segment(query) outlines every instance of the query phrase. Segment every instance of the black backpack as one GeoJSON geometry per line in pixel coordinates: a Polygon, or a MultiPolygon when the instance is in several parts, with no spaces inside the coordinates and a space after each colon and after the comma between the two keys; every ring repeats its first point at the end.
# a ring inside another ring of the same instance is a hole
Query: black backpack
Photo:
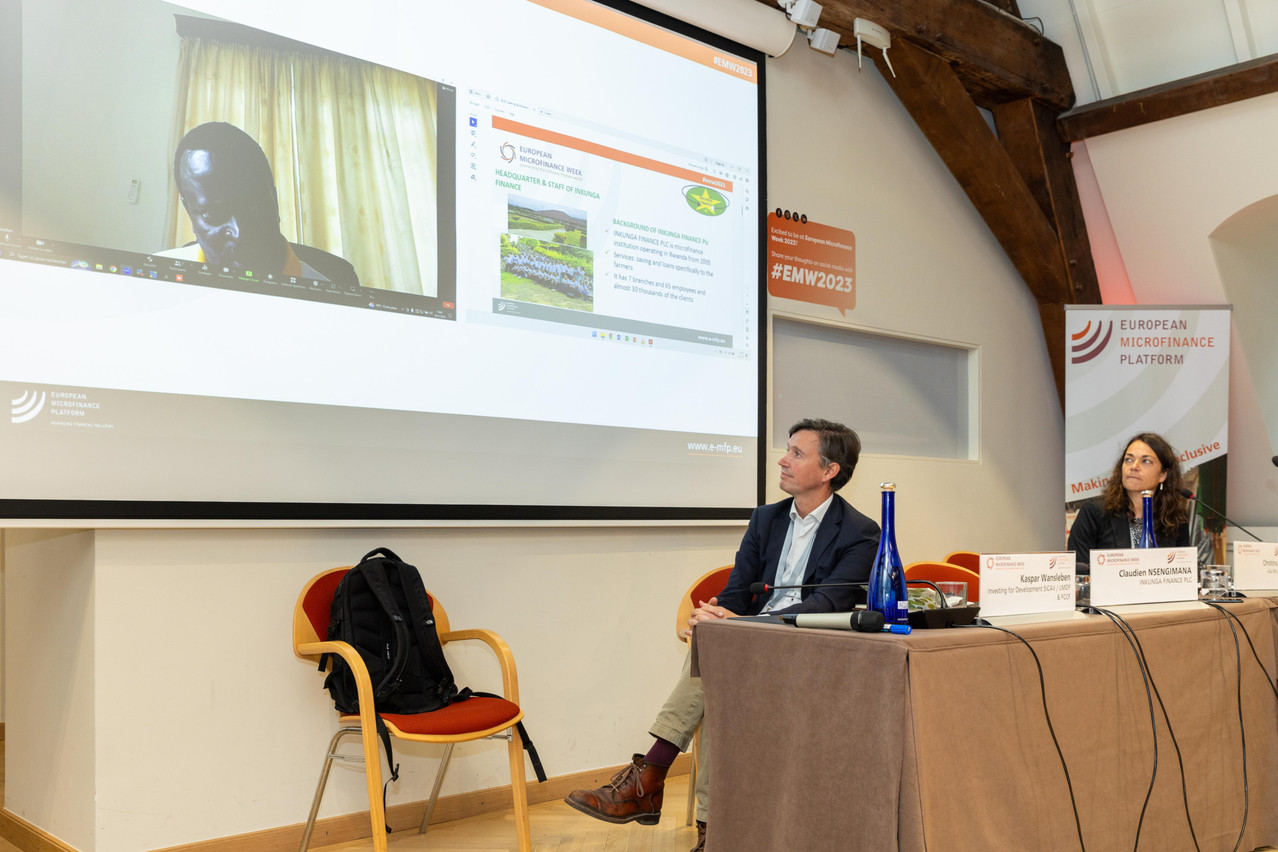
{"type": "MultiPolygon", "coordinates": [[[[469,689],[459,690],[444,656],[436,630],[430,600],[416,567],[403,562],[390,549],[380,548],[369,553],[342,578],[334,594],[327,639],[350,643],[365,661],[373,686],[377,712],[410,714],[437,710],[455,701],[464,700],[472,693],[469,689]]],[[[340,713],[360,712],[354,675],[340,656],[332,656],[333,667],[324,684],[340,713]]]]}
{"type": "MultiPolygon", "coordinates": [[[[364,661],[372,681],[376,713],[410,714],[433,711],[475,695],[501,697],[458,688],[442,651],[429,598],[417,569],[386,548],[379,548],[365,555],[358,565],[346,572],[333,595],[327,639],[343,641],[354,647],[364,661]]],[[[359,713],[356,683],[348,664],[339,656],[325,653],[319,662],[321,672],[331,658],[333,667],[324,684],[340,713],[359,713]]],[[[516,726],[539,781],[547,780],[538,756],[521,720],[516,726]]],[[[380,716],[375,716],[378,733],[385,747],[391,776],[387,783],[398,779],[398,766],[394,764],[389,732],[380,716]]]]}

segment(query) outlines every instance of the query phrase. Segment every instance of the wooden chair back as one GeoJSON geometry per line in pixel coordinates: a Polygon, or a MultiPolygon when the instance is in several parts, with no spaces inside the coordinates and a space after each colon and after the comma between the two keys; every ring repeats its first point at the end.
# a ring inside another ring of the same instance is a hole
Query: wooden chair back
{"type": "Polygon", "coordinates": [[[979,603],[980,587],[980,576],[977,572],[946,562],[936,562],[922,561],[911,563],[905,567],[905,575],[907,580],[929,580],[933,582],[944,581],[961,581],[967,583],[968,597],[969,603],[979,603]]]}
{"type": "Polygon", "coordinates": [[[945,556],[943,561],[952,564],[960,566],[979,573],[979,553],[971,551],[958,550],[951,552],[945,556]]]}
{"type": "Polygon", "coordinates": [[[680,641],[687,642],[687,637],[683,635],[692,612],[701,601],[707,601],[718,594],[725,587],[733,565],[725,565],[706,572],[691,585],[680,599],[676,614],[676,634],[680,641]]]}

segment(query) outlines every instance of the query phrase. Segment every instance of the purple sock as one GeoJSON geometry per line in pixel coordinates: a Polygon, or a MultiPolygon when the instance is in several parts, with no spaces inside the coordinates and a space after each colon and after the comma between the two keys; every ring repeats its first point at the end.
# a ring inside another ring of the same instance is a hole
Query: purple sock
{"type": "Polygon", "coordinates": [[[646,763],[657,766],[669,767],[680,752],[679,748],[674,744],[658,737],[644,758],[646,763]]]}

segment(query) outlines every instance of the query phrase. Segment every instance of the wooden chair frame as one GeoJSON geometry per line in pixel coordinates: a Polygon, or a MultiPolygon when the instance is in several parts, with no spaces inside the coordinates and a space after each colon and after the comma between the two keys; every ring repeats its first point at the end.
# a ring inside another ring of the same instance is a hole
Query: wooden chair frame
{"type": "MultiPolygon", "coordinates": [[[[323,654],[335,654],[347,662],[355,676],[360,710],[358,715],[339,716],[342,725],[330,741],[310,814],[304,830],[300,849],[304,852],[307,848],[332,763],[335,759],[358,760],[362,758],[335,753],[338,743],[347,735],[360,734],[367,787],[374,852],[387,852],[386,817],[382,793],[381,751],[373,712],[373,687],[366,666],[354,647],[347,643],[321,638],[304,606],[317,583],[338,573],[344,574],[350,567],[341,567],[322,572],[311,579],[299,594],[293,615],[293,649],[298,657],[317,663],[323,654]]],[[[531,852],[531,844],[523,746],[514,726],[524,715],[521,708],[516,715],[489,729],[449,734],[425,734],[402,731],[389,721],[385,723],[392,737],[407,741],[445,744],[445,750],[419,830],[424,834],[436,806],[440,789],[456,743],[494,737],[507,738],[519,852],[531,852]]],[[[517,706],[519,699],[516,666],[508,646],[495,631],[484,629],[452,630],[444,607],[432,595],[433,615],[441,644],[457,641],[476,640],[485,643],[496,655],[502,675],[502,695],[517,706]]]]}

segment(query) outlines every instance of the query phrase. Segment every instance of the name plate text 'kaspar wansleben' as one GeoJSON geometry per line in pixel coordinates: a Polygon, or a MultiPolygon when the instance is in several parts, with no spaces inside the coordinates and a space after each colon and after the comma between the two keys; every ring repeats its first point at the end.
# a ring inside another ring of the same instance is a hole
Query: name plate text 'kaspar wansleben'
{"type": "Polygon", "coordinates": [[[1075,604],[1075,553],[1059,552],[980,554],[980,569],[981,585],[980,616],[1000,616],[1073,611],[1075,604]]]}

